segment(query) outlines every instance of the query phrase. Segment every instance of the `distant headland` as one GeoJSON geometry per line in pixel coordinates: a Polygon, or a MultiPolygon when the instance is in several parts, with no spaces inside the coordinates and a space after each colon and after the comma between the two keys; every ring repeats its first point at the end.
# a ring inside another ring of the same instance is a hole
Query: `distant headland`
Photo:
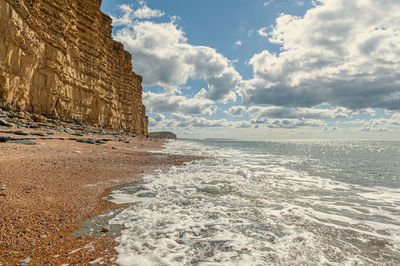
{"type": "Polygon", "coordinates": [[[159,139],[175,139],[175,140],[177,139],[177,135],[171,132],[163,131],[165,132],[150,132],[149,135],[150,138],[159,139]]]}

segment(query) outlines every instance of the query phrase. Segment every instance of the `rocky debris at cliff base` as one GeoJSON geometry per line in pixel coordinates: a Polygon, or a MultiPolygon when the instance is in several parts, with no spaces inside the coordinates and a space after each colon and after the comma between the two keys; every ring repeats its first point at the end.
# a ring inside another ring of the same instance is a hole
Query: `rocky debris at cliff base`
{"type": "Polygon", "coordinates": [[[78,139],[75,141],[82,143],[91,144],[95,144],[96,142],[96,140],[94,139],[78,139]]]}
{"type": "Polygon", "coordinates": [[[36,142],[35,142],[31,140],[11,140],[10,143],[20,144],[27,145],[36,145],[36,142]]]}
{"type": "Polygon", "coordinates": [[[13,131],[12,133],[16,135],[22,135],[26,136],[29,135],[29,132],[25,130],[19,130],[17,131],[13,131]]]}
{"type": "Polygon", "coordinates": [[[30,132],[31,135],[37,136],[41,136],[46,137],[44,136],[49,136],[49,134],[44,132],[30,132]]]}
{"type": "MultiPolygon", "coordinates": [[[[11,124],[11,120],[15,123],[13,127],[18,127],[18,130],[0,129],[0,143],[10,142],[11,143],[25,145],[44,145],[47,143],[40,142],[36,142],[36,140],[60,140],[67,141],[69,140],[81,143],[101,146],[106,147],[108,142],[117,142],[125,144],[130,144],[132,143],[129,137],[136,137],[136,135],[134,134],[118,131],[117,132],[103,129],[103,128],[89,126],[82,124],[82,121],[62,121],[44,117],[44,116],[24,112],[8,111],[9,112],[0,111],[4,121],[3,122],[11,124]],[[59,134],[66,134],[78,137],[53,136],[59,134]],[[104,138],[104,135],[111,135],[114,137],[104,138]],[[92,137],[79,138],[86,135],[87,136],[91,135],[92,137]],[[40,131],[33,131],[35,130],[42,130],[40,131]]],[[[121,148],[114,146],[114,151],[121,148]]]]}
{"type": "Polygon", "coordinates": [[[11,127],[14,125],[10,123],[5,120],[6,119],[0,118],[0,126],[11,127]]]}
{"type": "Polygon", "coordinates": [[[0,134],[0,143],[3,142],[3,143],[8,141],[12,139],[12,137],[10,136],[1,136],[0,134]]]}
{"type": "Polygon", "coordinates": [[[0,127],[13,128],[24,128],[41,129],[46,131],[46,134],[50,135],[51,133],[47,131],[53,130],[59,133],[62,132],[73,135],[77,136],[81,136],[93,134],[108,135],[112,135],[119,134],[115,136],[126,135],[131,137],[135,137],[136,135],[128,132],[120,131],[115,131],[106,129],[100,126],[97,127],[86,125],[80,120],[63,121],[56,119],[51,118],[47,118],[41,115],[35,114],[31,114],[27,112],[15,111],[0,111],[0,127]]]}
{"type": "Polygon", "coordinates": [[[3,143],[9,141],[27,141],[29,140],[30,141],[38,139],[34,137],[30,137],[24,138],[16,137],[5,135],[7,136],[1,135],[0,136],[0,143],[3,142],[3,143]]]}

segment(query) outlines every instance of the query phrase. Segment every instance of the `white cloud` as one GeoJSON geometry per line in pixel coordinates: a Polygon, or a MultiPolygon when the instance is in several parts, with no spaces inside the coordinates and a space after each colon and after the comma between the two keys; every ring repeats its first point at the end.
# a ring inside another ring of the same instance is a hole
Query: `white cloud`
{"type": "Polygon", "coordinates": [[[203,115],[209,115],[214,114],[213,101],[202,97],[201,92],[192,98],[187,97],[182,95],[177,95],[173,93],[157,93],[147,92],[143,94],[143,101],[149,113],[179,112],[186,114],[203,115]]]}
{"type": "Polygon", "coordinates": [[[378,132],[382,132],[398,130],[400,129],[400,113],[393,113],[388,117],[383,117],[371,119],[356,119],[344,122],[343,121],[343,125],[346,125],[354,128],[360,131],[367,132],[375,133],[378,132]]]}
{"type": "Polygon", "coordinates": [[[345,108],[336,108],[332,109],[322,108],[300,108],[286,107],[274,106],[266,107],[254,106],[247,109],[247,111],[251,117],[260,118],[269,118],[292,119],[324,119],[345,118],[349,116],[350,111],[345,108]]]}
{"type": "Polygon", "coordinates": [[[141,19],[145,19],[158,18],[164,16],[164,12],[163,12],[159,10],[155,10],[150,8],[143,2],[139,3],[141,7],[135,10],[133,9],[133,5],[124,4],[120,5],[118,5],[119,8],[122,13],[122,15],[117,17],[111,16],[113,20],[113,25],[116,26],[126,26],[131,25],[133,21],[141,19]]]}
{"type": "Polygon", "coordinates": [[[164,16],[164,12],[162,12],[159,10],[154,10],[150,8],[146,5],[145,5],[140,8],[136,10],[133,14],[134,17],[139,19],[143,19],[158,18],[164,16]]]}
{"type": "Polygon", "coordinates": [[[321,0],[319,4],[308,10],[304,17],[299,17],[283,14],[276,20],[276,24],[270,36],[270,42],[282,45],[281,52],[277,55],[266,50],[253,56],[249,62],[254,71],[254,77],[250,80],[244,82],[241,87],[241,94],[245,103],[268,104],[283,106],[302,106],[307,107],[328,103],[333,106],[342,106],[353,109],[376,108],[391,109],[395,110],[400,108],[400,2],[396,0],[359,0],[355,1],[341,0],[321,0]]]}
{"type": "Polygon", "coordinates": [[[326,123],[320,120],[308,119],[275,119],[263,118],[259,118],[257,119],[253,119],[249,122],[258,126],[261,126],[269,128],[275,128],[292,129],[305,127],[308,128],[323,128],[327,127],[326,123]]]}
{"type": "MultiPolygon", "coordinates": [[[[235,90],[239,85],[241,81],[241,76],[232,65],[232,62],[212,48],[204,46],[196,46],[188,43],[184,33],[173,21],[166,23],[158,23],[150,21],[142,21],[132,20],[127,24],[125,13],[120,20],[125,22],[124,26],[116,31],[114,38],[118,41],[122,42],[127,50],[133,54],[133,67],[136,72],[143,76],[143,84],[147,86],[160,85],[170,92],[176,90],[179,86],[184,84],[190,79],[204,79],[208,85],[205,95],[208,99],[224,103],[236,100],[235,90]]],[[[122,9],[123,13],[131,11],[122,9]]]]}
{"type": "Polygon", "coordinates": [[[240,117],[244,115],[246,112],[246,107],[242,106],[232,106],[232,107],[225,111],[225,113],[229,115],[230,116],[236,117],[240,117]]]}
{"type": "Polygon", "coordinates": [[[320,128],[324,128],[328,125],[322,120],[328,119],[343,118],[347,118],[351,112],[345,108],[299,108],[289,107],[271,106],[267,107],[255,106],[251,106],[246,111],[251,119],[250,121],[252,124],[271,128],[280,128],[291,129],[304,127],[313,128],[317,127],[320,128]]]}
{"type": "Polygon", "coordinates": [[[266,27],[262,27],[264,28],[260,28],[257,32],[260,36],[265,37],[269,36],[268,35],[267,30],[268,28],[266,27]]]}
{"type": "Polygon", "coordinates": [[[156,129],[179,129],[202,128],[250,128],[255,126],[249,121],[229,121],[225,119],[212,120],[201,117],[186,115],[179,112],[175,113],[172,113],[169,119],[160,120],[150,117],[149,120],[150,126],[156,129]]]}
{"type": "Polygon", "coordinates": [[[297,1],[296,4],[301,7],[302,6],[304,6],[305,2],[301,1],[297,1]]]}
{"type": "Polygon", "coordinates": [[[154,118],[155,120],[155,121],[159,122],[165,120],[165,116],[163,114],[159,113],[157,113],[154,118]]]}
{"type": "Polygon", "coordinates": [[[242,42],[239,40],[235,42],[235,45],[240,46],[242,45],[242,42]]]}
{"type": "Polygon", "coordinates": [[[269,6],[273,1],[274,0],[271,0],[264,2],[264,6],[269,6]]]}

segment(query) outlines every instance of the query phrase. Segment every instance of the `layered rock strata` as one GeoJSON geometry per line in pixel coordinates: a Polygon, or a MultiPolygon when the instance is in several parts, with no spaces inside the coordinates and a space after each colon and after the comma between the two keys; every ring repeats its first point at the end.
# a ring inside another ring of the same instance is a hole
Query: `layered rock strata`
{"type": "Polygon", "coordinates": [[[0,0],[0,107],[12,110],[22,110],[54,117],[63,120],[75,120],[82,121],[86,124],[134,133],[140,135],[147,135],[147,119],[142,101],[142,78],[132,71],[131,55],[123,49],[123,45],[112,39],[111,18],[100,11],[101,0],[0,0]]]}

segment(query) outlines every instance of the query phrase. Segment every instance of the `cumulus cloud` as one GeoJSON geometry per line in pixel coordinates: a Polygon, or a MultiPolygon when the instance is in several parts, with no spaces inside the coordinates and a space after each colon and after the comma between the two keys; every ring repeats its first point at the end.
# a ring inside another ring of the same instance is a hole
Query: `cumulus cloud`
{"type": "Polygon", "coordinates": [[[232,62],[212,48],[204,46],[197,46],[189,44],[182,29],[173,21],[161,23],[150,21],[132,20],[129,15],[126,20],[126,14],[129,10],[122,9],[123,15],[118,19],[121,26],[115,33],[114,38],[124,44],[125,48],[133,54],[133,64],[134,70],[143,76],[143,85],[148,86],[159,85],[169,91],[174,91],[181,85],[185,84],[189,79],[204,79],[208,85],[205,95],[205,97],[213,101],[223,102],[236,101],[236,96],[235,91],[241,81],[241,76],[232,65],[232,62]]]}
{"type": "Polygon", "coordinates": [[[165,116],[163,114],[159,113],[158,112],[154,118],[155,121],[159,122],[165,120],[165,116]]]}
{"type": "Polygon", "coordinates": [[[156,127],[161,128],[217,128],[232,127],[234,123],[226,120],[227,119],[213,120],[209,120],[203,117],[192,116],[179,113],[173,113],[169,119],[164,121],[160,121],[160,122],[156,124],[156,127]]]}
{"type": "Polygon", "coordinates": [[[164,119],[159,121],[155,118],[150,117],[149,120],[150,125],[155,128],[166,129],[174,129],[180,128],[178,129],[201,128],[250,128],[255,126],[249,121],[229,121],[226,119],[219,119],[215,120],[209,119],[202,117],[187,115],[178,112],[176,113],[172,113],[169,119],[164,119]]]}
{"type": "Polygon", "coordinates": [[[230,122],[225,119],[217,120],[209,120],[203,117],[199,117],[187,116],[179,113],[176,113],[172,114],[172,119],[169,124],[175,127],[226,127],[230,126],[230,122]]]}
{"type": "Polygon", "coordinates": [[[156,18],[164,16],[164,12],[162,12],[159,10],[154,10],[150,8],[146,5],[145,5],[140,8],[134,11],[133,14],[134,17],[139,19],[143,19],[156,18]]]}
{"type": "MultiPolygon", "coordinates": [[[[143,102],[147,107],[148,113],[178,112],[186,114],[203,115],[210,115],[214,113],[213,105],[213,101],[202,97],[202,92],[196,95],[192,98],[185,96],[181,95],[177,95],[173,93],[157,93],[147,92],[143,94],[143,102]]],[[[162,121],[159,119],[155,118],[158,121],[162,121]]]]}
{"type": "Polygon", "coordinates": [[[264,2],[264,6],[269,6],[273,1],[274,0],[271,0],[264,2]]]}
{"type": "Polygon", "coordinates": [[[275,128],[292,129],[305,127],[309,128],[313,127],[324,128],[327,126],[326,123],[320,120],[308,119],[275,119],[263,118],[260,118],[256,119],[252,119],[250,122],[259,126],[261,125],[268,128],[275,128]]]}
{"type": "MultiPolygon", "coordinates": [[[[163,128],[187,128],[185,129],[194,128],[258,128],[262,127],[267,128],[296,129],[294,128],[326,128],[327,124],[323,121],[318,119],[292,118],[275,118],[251,113],[250,115],[252,118],[248,121],[230,121],[226,119],[222,119],[214,120],[196,116],[183,114],[184,113],[176,112],[178,113],[173,113],[169,119],[165,119],[149,118],[150,124],[152,127],[163,128]]],[[[234,108],[230,110],[234,113],[234,108]]]]}
{"type": "Polygon", "coordinates": [[[260,28],[257,32],[260,36],[265,37],[269,36],[268,35],[267,31],[267,27],[262,27],[264,28],[260,28]]]}
{"type": "Polygon", "coordinates": [[[291,129],[305,127],[311,128],[312,127],[324,128],[328,125],[322,120],[341,118],[347,118],[351,112],[345,108],[304,108],[285,107],[275,106],[264,107],[258,106],[251,106],[246,111],[251,119],[250,122],[255,125],[271,128],[278,128],[291,129]]]}
{"type": "Polygon", "coordinates": [[[344,122],[343,124],[354,127],[366,132],[380,132],[392,130],[400,129],[400,113],[394,112],[396,113],[392,113],[387,117],[382,117],[370,119],[356,119],[344,122]]]}
{"type": "Polygon", "coordinates": [[[239,40],[235,42],[235,45],[240,46],[242,45],[242,42],[239,40]]]}
{"type": "Polygon", "coordinates": [[[246,112],[246,107],[242,106],[232,106],[232,107],[225,111],[225,113],[229,115],[230,116],[236,117],[240,117],[244,115],[246,112]]]}
{"type": "Polygon", "coordinates": [[[138,19],[145,19],[158,18],[164,16],[164,12],[163,12],[159,10],[155,10],[150,8],[143,2],[141,2],[141,7],[135,10],[133,9],[132,5],[124,4],[118,6],[120,10],[122,13],[122,15],[117,17],[113,16],[111,16],[113,20],[113,25],[116,26],[124,26],[129,25],[134,21],[138,19]]]}
{"type": "Polygon", "coordinates": [[[181,128],[179,129],[185,128],[189,129],[190,128],[233,128],[245,128],[252,127],[251,123],[246,121],[233,122],[223,119],[214,120],[196,116],[186,115],[178,112],[171,114],[170,118],[165,120],[157,121],[153,118],[149,118],[149,122],[151,122],[153,127],[166,129],[167,128],[172,129],[181,128]]]}
{"type": "Polygon", "coordinates": [[[359,0],[355,1],[341,0],[322,0],[302,17],[298,17],[285,14],[280,15],[270,35],[270,42],[281,45],[281,50],[277,55],[266,50],[254,55],[248,63],[253,67],[254,77],[250,80],[243,82],[240,91],[245,103],[268,104],[283,106],[293,106],[310,107],[325,103],[335,106],[343,106],[354,110],[368,108],[379,108],[396,110],[400,109],[400,2],[396,0],[359,0]]]}
{"type": "Polygon", "coordinates": [[[276,106],[264,107],[255,106],[248,108],[247,111],[251,117],[265,118],[296,119],[324,119],[345,118],[349,116],[349,110],[345,108],[337,108],[331,109],[323,108],[302,108],[284,107],[276,106]]]}

